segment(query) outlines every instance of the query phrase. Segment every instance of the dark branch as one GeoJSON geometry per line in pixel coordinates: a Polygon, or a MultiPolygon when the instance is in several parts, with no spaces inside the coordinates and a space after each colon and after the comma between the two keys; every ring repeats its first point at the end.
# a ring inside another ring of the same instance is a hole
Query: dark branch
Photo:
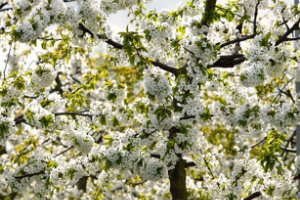
{"type": "MultiPolygon", "coordinates": [[[[291,136],[287,139],[286,144],[284,148],[287,149],[289,145],[293,140],[293,139],[296,135],[296,129],[291,136]]],[[[282,157],[284,154],[284,150],[281,155],[282,157]]]]}
{"type": "Polygon", "coordinates": [[[300,37],[297,37],[293,38],[287,38],[283,41],[293,41],[300,40],[300,37]]]}
{"type": "Polygon", "coordinates": [[[251,39],[255,37],[255,34],[253,34],[251,35],[243,36],[243,37],[232,40],[224,43],[220,45],[220,49],[221,48],[228,46],[232,44],[238,43],[246,40],[251,39]]]}
{"type": "Polygon", "coordinates": [[[293,104],[294,103],[296,102],[291,93],[290,90],[285,91],[280,89],[279,87],[278,91],[279,89],[279,92],[285,95],[292,100],[293,104]]]}
{"type": "MultiPolygon", "coordinates": [[[[228,46],[232,44],[239,43],[243,41],[245,41],[249,39],[253,39],[256,36],[257,32],[257,21],[258,11],[258,7],[260,3],[260,1],[258,1],[255,7],[254,17],[253,24],[253,33],[250,35],[244,36],[240,38],[235,39],[224,43],[220,45],[220,49],[221,48],[228,46]]],[[[236,27],[239,28],[240,28],[241,31],[241,27],[236,27]]]]}
{"type": "Polygon", "coordinates": [[[282,17],[283,18],[283,22],[280,24],[278,25],[280,26],[285,25],[286,29],[289,30],[290,28],[287,23],[289,21],[284,19],[286,18],[282,17]]]}
{"type": "Polygon", "coordinates": [[[23,114],[19,115],[14,119],[15,124],[19,124],[26,121],[25,120],[25,119],[23,114]]]}
{"type": "Polygon", "coordinates": [[[209,171],[209,172],[213,179],[215,179],[215,177],[209,165],[209,164],[205,158],[204,159],[205,164],[209,171]]]}
{"type": "Polygon", "coordinates": [[[255,192],[249,196],[243,199],[246,200],[251,200],[262,195],[261,192],[257,191],[255,192]]]}
{"type": "Polygon", "coordinates": [[[296,153],[296,150],[289,149],[282,147],[281,146],[281,150],[282,150],[289,153],[296,153]]]}
{"type": "Polygon", "coordinates": [[[267,137],[264,137],[261,141],[256,144],[252,146],[251,145],[251,149],[252,149],[258,146],[264,142],[266,141],[267,137]]]}
{"type": "Polygon", "coordinates": [[[39,39],[37,40],[51,41],[60,41],[64,39],[59,38],[51,38],[41,37],[36,39],[39,39]]]}
{"type": "Polygon", "coordinates": [[[230,68],[235,66],[236,65],[243,63],[246,59],[244,55],[242,54],[235,54],[231,55],[226,55],[220,56],[220,58],[213,64],[208,66],[208,68],[218,67],[225,68],[230,68]]]}
{"type": "Polygon", "coordinates": [[[74,148],[74,146],[70,146],[70,147],[57,154],[54,156],[55,158],[65,153],[74,148]]]}
{"type": "Polygon", "coordinates": [[[58,113],[55,113],[55,116],[67,115],[76,116],[93,117],[91,116],[93,115],[81,112],[62,112],[58,113]]]}
{"type": "Polygon", "coordinates": [[[258,11],[258,7],[261,1],[262,0],[260,0],[256,3],[254,15],[253,26],[253,34],[256,35],[257,33],[257,21],[258,11]]]}
{"type": "Polygon", "coordinates": [[[0,6],[0,10],[8,4],[8,2],[3,2],[5,3],[1,3],[0,6]]]}
{"type": "MultiPolygon", "coordinates": [[[[158,67],[162,69],[175,75],[176,77],[179,73],[179,70],[177,69],[160,62],[161,61],[156,60],[154,61],[150,61],[153,65],[158,67]]],[[[106,43],[117,49],[123,49],[124,47],[123,45],[117,42],[112,40],[113,39],[106,39],[105,42],[106,43]]],[[[78,27],[82,32],[83,30],[83,37],[87,32],[93,39],[95,36],[95,34],[88,29],[81,23],[79,23],[79,27],[78,27]]],[[[96,33],[96,35],[97,37],[102,38],[104,37],[96,33]]]]}
{"type": "Polygon", "coordinates": [[[299,174],[295,176],[294,175],[293,180],[299,180],[300,178],[300,174],[299,174]]]}
{"type": "Polygon", "coordinates": [[[76,83],[81,84],[82,84],[80,80],[79,81],[76,77],[75,78],[72,74],[71,77],[76,83]]]}
{"type": "Polygon", "coordinates": [[[23,178],[35,176],[40,175],[46,173],[43,171],[38,172],[29,174],[22,175],[20,176],[14,176],[14,178],[18,179],[22,179],[23,178]]]}
{"type": "Polygon", "coordinates": [[[277,46],[283,42],[288,41],[291,41],[289,40],[288,40],[288,36],[299,27],[300,18],[299,18],[290,29],[285,32],[285,34],[284,34],[276,41],[275,46],[277,46]]]}
{"type": "Polygon", "coordinates": [[[58,72],[56,77],[55,79],[56,85],[52,90],[51,88],[50,93],[56,92],[56,90],[59,94],[63,94],[63,92],[64,92],[62,88],[63,85],[61,81],[59,76],[63,73],[62,72],[58,72]]]}
{"type": "Polygon", "coordinates": [[[117,49],[123,49],[123,45],[110,39],[109,39],[105,41],[106,43],[112,46],[117,49]]]}
{"type": "Polygon", "coordinates": [[[192,167],[196,166],[196,163],[192,162],[186,162],[185,165],[186,168],[192,167]]]}
{"type": "Polygon", "coordinates": [[[187,115],[182,117],[178,120],[194,119],[196,116],[194,115],[187,115]]]}
{"type": "Polygon", "coordinates": [[[172,67],[160,62],[161,61],[156,60],[155,61],[151,61],[151,62],[153,65],[158,67],[175,75],[176,76],[179,74],[179,72],[178,74],[179,70],[175,68],[172,67]]]}
{"type": "Polygon", "coordinates": [[[158,154],[150,154],[151,157],[159,159],[162,157],[158,154]]]}

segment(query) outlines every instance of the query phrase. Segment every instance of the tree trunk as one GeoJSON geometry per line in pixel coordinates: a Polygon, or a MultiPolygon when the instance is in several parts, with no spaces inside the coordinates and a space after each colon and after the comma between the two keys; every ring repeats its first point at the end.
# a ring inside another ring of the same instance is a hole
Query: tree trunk
{"type": "Polygon", "coordinates": [[[176,164],[174,169],[169,170],[168,172],[170,183],[170,191],[172,196],[172,200],[186,200],[188,199],[188,195],[186,187],[186,179],[185,162],[180,155],[179,159],[176,164]]]}

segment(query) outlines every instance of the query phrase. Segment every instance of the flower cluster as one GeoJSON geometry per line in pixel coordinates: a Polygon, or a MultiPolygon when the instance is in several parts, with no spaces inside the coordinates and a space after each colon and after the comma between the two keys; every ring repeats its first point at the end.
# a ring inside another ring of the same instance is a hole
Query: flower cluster
{"type": "Polygon", "coordinates": [[[300,115],[300,96],[295,92],[294,81],[300,81],[299,65],[299,48],[292,45],[292,30],[299,14],[299,7],[288,8],[283,2],[262,0],[248,1],[229,1],[225,4],[206,5],[201,1],[189,1],[172,10],[159,12],[150,10],[144,5],[149,0],[80,0],[72,2],[59,0],[40,1],[26,0],[7,1],[13,8],[0,13],[3,36],[0,43],[6,56],[0,75],[0,199],[43,199],[175,199],[178,192],[185,197],[179,199],[248,199],[254,194],[266,199],[289,199],[297,196],[296,181],[292,181],[299,167],[299,160],[294,164],[294,131],[300,115]],[[135,30],[123,32],[111,38],[107,21],[109,15],[123,9],[128,9],[135,30]],[[103,42],[104,46],[99,46],[98,42],[103,42]]]}
{"type": "Polygon", "coordinates": [[[240,77],[241,84],[247,87],[254,87],[260,84],[262,84],[265,80],[266,75],[265,70],[265,68],[261,62],[255,62],[257,63],[250,62],[252,63],[246,62],[241,66],[242,69],[240,77]]]}
{"type": "Polygon", "coordinates": [[[93,137],[83,132],[83,130],[72,130],[72,129],[68,131],[70,132],[65,133],[64,136],[65,139],[71,141],[71,142],[75,147],[77,149],[83,154],[88,154],[91,150],[93,146],[94,142],[94,141],[93,137]]]}
{"type": "Polygon", "coordinates": [[[32,125],[37,127],[40,128],[51,129],[55,122],[55,118],[54,114],[47,110],[42,107],[37,101],[34,101],[32,102],[26,106],[24,113],[25,113],[24,116],[25,120],[32,125]]]}
{"type": "Polygon", "coordinates": [[[51,171],[50,175],[50,179],[53,184],[58,185],[63,183],[74,184],[82,177],[87,175],[87,174],[80,163],[77,163],[73,161],[71,161],[66,163],[64,164],[66,165],[59,165],[51,171]]]}
{"type": "Polygon", "coordinates": [[[2,115],[0,115],[0,146],[5,146],[5,143],[9,136],[13,134],[15,132],[14,121],[13,121],[9,118],[5,117],[2,115]]]}
{"type": "Polygon", "coordinates": [[[165,76],[161,74],[156,74],[148,73],[150,74],[146,74],[144,83],[145,87],[147,93],[157,99],[162,100],[168,97],[170,93],[170,88],[169,83],[165,76]]]}
{"type": "Polygon", "coordinates": [[[25,19],[18,24],[15,30],[15,37],[21,42],[27,42],[36,38],[41,35],[44,30],[52,23],[58,23],[63,17],[66,11],[66,8],[64,4],[61,0],[55,0],[48,3],[44,2],[36,3],[32,3],[29,1],[16,2],[16,6],[17,10],[23,15],[25,15],[25,19]],[[27,7],[34,7],[31,12],[27,14],[26,10],[31,10],[27,7]]]}
{"type": "MultiPolygon", "coordinates": [[[[120,10],[131,7],[137,4],[138,2],[138,0],[130,0],[126,1],[122,0],[104,0],[102,1],[101,2],[101,8],[104,12],[109,14],[111,13],[115,13],[120,10]]],[[[152,1],[150,0],[143,0],[143,3],[146,3],[152,1]]]]}
{"type": "Polygon", "coordinates": [[[56,75],[52,67],[48,65],[44,65],[46,66],[39,66],[33,73],[31,83],[32,85],[35,90],[39,90],[46,87],[50,86],[51,84],[54,80],[56,76],[56,75]]]}

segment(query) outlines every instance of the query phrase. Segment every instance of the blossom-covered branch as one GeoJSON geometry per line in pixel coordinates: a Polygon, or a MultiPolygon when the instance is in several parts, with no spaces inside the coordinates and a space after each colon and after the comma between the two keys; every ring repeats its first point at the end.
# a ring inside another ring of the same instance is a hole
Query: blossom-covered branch
{"type": "Polygon", "coordinates": [[[254,18],[253,23],[253,33],[250,35],[245,36],[241,36],[241,37],[224,43],[220,45],[220,49],[221,48],[228,46],[232,44],[239,43],[243,41],[245,41],[249,39],[253,39],[257,34],[257,21],[258,11],[258,7],[261,1],[260,0],[258,1],[257,2],[255,6],[254,18]]]}
{"type": "Polygon", "coordinates": [[[283,35],[279,37],[280,38],[276,41],[275,46],[277,46],[286,41],[291,41],[291,39],[287,37],[297,29],[299,28],[300,17],[293,25],[291,28],[286,31],[283,35]]]}
{"type": "MultiPolygon", "coordinates": [[[[160,62],[159,60],[154,60],[156,61],[150,61],[153,65],[158,67],[162,69],[175,75],[176,77],[178,74],[178,69],[172,67],[160,62]]],[[[117,42],[112,40],[113,39],[105,39],[104,41],[108,44],[112,46],[117,49],[123,49],[124,47],[123,45],[117,42]]],[[[84,33],[88,33],[91,37],[94,37],[96,35],[93,33],[88,29],[81,23],[79,25],[79,29],[83,31],[84,33]]],[[[100,39],[103,36],[96,34],[100,39]]]]}

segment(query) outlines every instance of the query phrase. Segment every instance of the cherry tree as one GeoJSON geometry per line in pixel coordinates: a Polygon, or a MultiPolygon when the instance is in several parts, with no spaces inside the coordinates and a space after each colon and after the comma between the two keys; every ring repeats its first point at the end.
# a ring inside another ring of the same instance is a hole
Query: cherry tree
{"type": "Polygon", "coordinates": [[[183,1],[176,9],[159,11],[146,9],[146,5],[151,0],[43,0],[2,0],[0,6],[1,51],[5,61],[1,63],[0,96],[0,199],[171,199],[175,200],[198,199],[299,199],[297,169],[300,165],[295,153],[295,128],[298,123],[300,104],[299,97],[294,88],[294,81],[300,81],[298,37],[293,36],[293,32],[298,28],[300,20],[300,7],[288,5],[282,0],[229,0],[224,4],[218,4],[217,0],[197,0],[183,1]],[[107,20],[111,14],[127,9],[131,24],[122,32],[114,35],[107,20]]]}

